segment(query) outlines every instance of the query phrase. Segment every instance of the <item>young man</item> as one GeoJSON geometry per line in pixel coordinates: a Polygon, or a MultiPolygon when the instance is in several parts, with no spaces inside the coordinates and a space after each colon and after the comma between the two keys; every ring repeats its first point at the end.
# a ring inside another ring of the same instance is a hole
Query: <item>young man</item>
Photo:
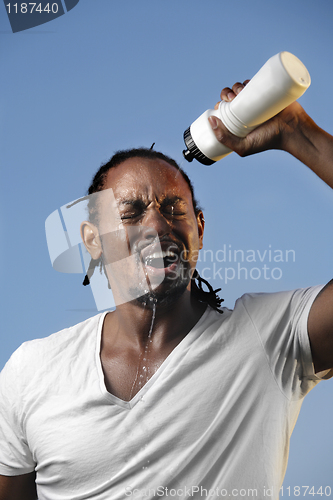
{"type": "MultiPolygon", "coordinates": [[[[234,311],[219,311],[220,302],[213,291],[204,294],[194,282],[196,261],[203,242],[204,218],[195,201],[190,183],[174,162],[163,155],[139,151],[119,155],[99,171],[88,194],[100,193],[90,205],[90,219],[82,224],[82,238],[92,258],[87,283],[95,265],[103,265],[118,308],[113,313],[104,313],[45,339],[26,343],[15,353],[3,371],[1,380],[0,461],[0,500],[36,499],[35,481],[40,499],[108,499],[169,497],[184,498],[215,498],[219,496],[277,498],[286,467],[289,439],[304,396],[323,377],[328,378],[333,365],[333,285],[273,294],[246,295],[237,301],[234,311]]],[[[231,136],[218,119],[210,118],[216,138],[242,156],[273,148],[282,149],[293,154],[333,188],[333,139],[310,119],[298,103],[294,104],[242,140],[231,136]]],[[[244,86],[238,83],[220,93],[223,100],[231,100],[244,86]]]]}

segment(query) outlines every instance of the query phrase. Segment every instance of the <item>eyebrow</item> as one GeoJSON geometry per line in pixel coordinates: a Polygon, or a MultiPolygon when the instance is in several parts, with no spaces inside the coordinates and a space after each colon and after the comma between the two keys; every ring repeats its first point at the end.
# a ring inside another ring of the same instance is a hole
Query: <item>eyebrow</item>
{"type": "Polygon", "coordinates": [[[161,206],[174,205],[180,202],[184,202],[185,200],[182,198],[178,196],[167,196],[162,200],[161,205],[161,206]]]}
{"type": "Polygon", "coordinates": [[[124,200],[120,200],[118,203],[118,207],[122,206],[123,205],[130,205],[134,207],[140,208],[144,208],[146,205],[143,200],[139,199],[126,199],[124,200]]]}
{"type": "MultiPolygon", "coordinates": [[[[121,200],[118,202],[118,206],[126,205],[130,205],[134,207],[141,208],[142,208],[146,207],[146,203],[141,199],[140,198],[137,198],[133,199],[127,199],[121,200]]],[[[162,206],[174,205],[180,202],[186,201],[182,198],[178,196],[167,196],[162,199],[162,200],[160,204],[162,206]]]]}

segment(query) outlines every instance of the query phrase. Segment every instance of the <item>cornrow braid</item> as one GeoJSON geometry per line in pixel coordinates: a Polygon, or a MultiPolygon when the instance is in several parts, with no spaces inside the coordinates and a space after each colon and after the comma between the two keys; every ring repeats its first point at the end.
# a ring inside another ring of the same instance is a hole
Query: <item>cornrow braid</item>
{"type": "Polygon", "coordinates": [[[201,277],[196,269],[195,270],[192,277],[191,288],[191,292],[195,298],[202,302],[207,303],[211,307],[218,312],[222,314],[224,310],[218,309],[221,307],[221,303],[225,301],[216,294],[222,289],[220,288],[213,290],[213,288],[209,282],[201,277]],[[203,288],[202,283],[204,283],[208,289],[206,292],[203,288]],[[198,281],[198,285],[196,284],[195,279],[199,280],[198,281]]]}
{"type": "MultiPolygon", "coordinates": [[[[115,153],[109,161],[102,165],[93,178],[92,182],[88,190],[85,199],[89,197],[88,208],[90,221],[98,225],[98,210],[95,204],[94,197],[88,196],[103,190],[105,185],[107,175],[110,169],[118,166],[125,161],[132,158],[159,159],[165,161],[177,169],[187,183],[191,193],[194,212],[198,215],[201,209],[195,197],[192,182],[186,173],[176,162],[176,161],[160,152],[153,150],[154,143],[150,149],[146,148],[141,148],[122,150],[115,153]]],[[[214,309],[223,314],[223,312],[220,308],[223,301],[216,293],[222,289],[213,290],[212,286],[204,279],[200,275],[196,269],[192,277],[191,288],[191,292],[195,298],[202,302],[207,303],[214,309]],[[208,289],[208,292],[203,289],[202,283],[204,283],[208,289]],[[198,281],[198,286],[195,282],[196,278],[198,281]]],[[[101,258],[96,260],[92,259],[91,260],[88,270],[83,282],[84,286],[88,285],[96,267],[99,266],[102,273],[103,269],[106,276],[105,269],[101,258]]]]}
{"type": "MultiPolygon", "coordinates": [[[[82,285],[86,286],[90,284],[90,280],[94,272],[96,267],[99,266],[101,275],[104,270],[105,277],[106,275],[105,268],[101,258],[97,259],[91,259],[90,262],[88,269],[83,282],[82,285]]],[[[108,285],[109,289],[111,289],[110,285],[108,280],[108,285]]]]}

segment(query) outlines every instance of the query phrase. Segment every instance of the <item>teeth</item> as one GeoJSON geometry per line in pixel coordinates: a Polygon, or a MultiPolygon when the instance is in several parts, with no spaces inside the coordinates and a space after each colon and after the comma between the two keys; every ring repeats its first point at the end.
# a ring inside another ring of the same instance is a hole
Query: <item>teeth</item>
{"type": "Polygon", "coordinates": [[[145,258],[145,263],[150,262],[155,259],[163,259],[168,257],[177,258],[177,254],[170,250],[166,250],[168,251],[157,251],[149,255],[145,258]]]}

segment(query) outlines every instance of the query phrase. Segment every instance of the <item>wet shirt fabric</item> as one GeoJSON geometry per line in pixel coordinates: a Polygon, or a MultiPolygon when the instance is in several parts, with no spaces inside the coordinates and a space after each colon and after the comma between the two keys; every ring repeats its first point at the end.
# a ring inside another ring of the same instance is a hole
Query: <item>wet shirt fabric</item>
{"type": "Polygon", "coordinates": [[[245,497],[277,498],[287,463],[289,441],[303,398],[320,379],[314,374],[307,331],[307,319],[310,307],[321,287],[270,294],[247,294],[238,300],[233,311],[225,309],[222,315],[208,308],[194,328],[172,352],[153,376],[134,398],[128,402],[118,399],[106,390],[99,354],[102,327],[105,313],[43,339],[26,342],[14,353],[1,374],[0,385],[0,474],[7,475],[25,474],[36,469],[39,500],[115,500],[127,498],[214,498],[221,496],[244,498],[244,491],[256,490],[256,494],[247,493],[245,497]]]}

